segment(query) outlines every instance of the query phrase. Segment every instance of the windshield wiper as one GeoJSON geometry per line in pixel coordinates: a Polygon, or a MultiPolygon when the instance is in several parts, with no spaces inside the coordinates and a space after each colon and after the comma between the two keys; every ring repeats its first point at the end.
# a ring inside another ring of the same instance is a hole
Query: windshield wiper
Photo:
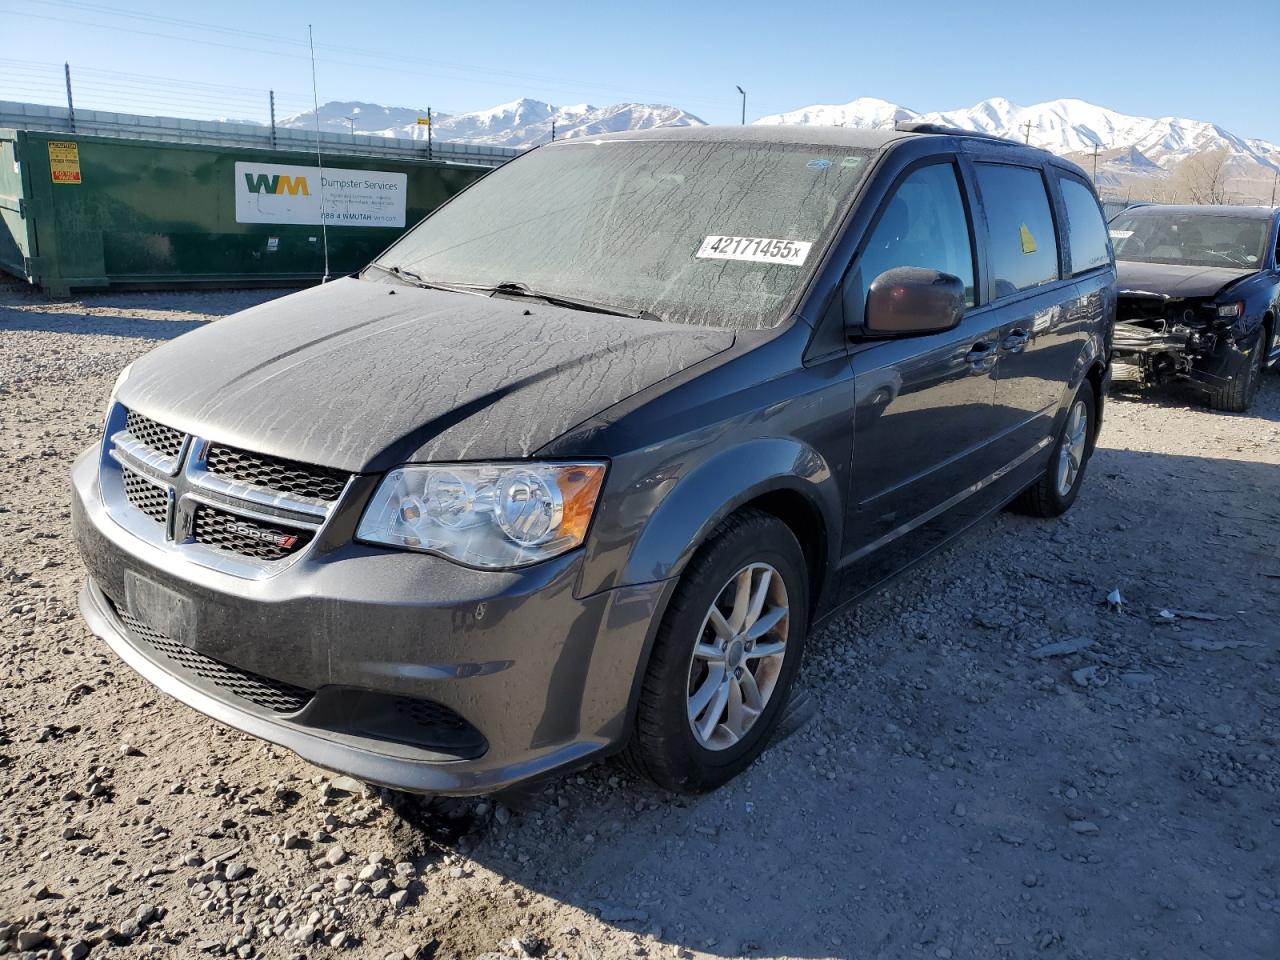
{"type": "Polygon", "coordinates": [[[399,266],[388,266],[375,262],[371,266],[390,274],[407,283],[423,288],[462,293],[476,294],[488,296],[491,288],[476,285],[464,284],[454,284],[426,279],[415,272],[399,266]]]}
{"type": "Polygon", "coordinates": [[[493,287],[487,288],[492,296],[519,298],[538,299],[555,306],[559,306],[602,314],[662,322],[662,318],[647,310],[632,310],[591,300],[560,295],[533,289],[523,282],[501,282],[493,287]]]}

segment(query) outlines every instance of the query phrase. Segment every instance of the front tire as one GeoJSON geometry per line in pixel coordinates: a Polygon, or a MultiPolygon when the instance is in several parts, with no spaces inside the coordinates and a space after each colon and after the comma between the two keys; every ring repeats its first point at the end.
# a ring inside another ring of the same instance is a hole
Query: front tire
{"type": "Polygon", "coordinates": [[[1081,385],[1071,403],[1044,473],[1013,502],[1012,507],[1019,512],[1043,518],[1052,518],[1065,513],[1074,502],[1081,487],[1094,444],[1097,404],[1097,398],[1092,382],[1086,379],[1081,385]]]}
{"type": "Polygon", "coordinates": [[[747,768],[763,752],[783,713],[801,660],[808,626],[809,594],[808,572],[800,546],[787,524],[767,513],[746,509],[721,522],[685,570],[660,626],[641,689],[636,726],[624,757],[635,770],[671,791],[694,793],[714,789],[747,768]]]}
{"type": "Polygon", "coordinates": [[[1230,382],[1211,391],[1208,398],[1210,408],[1218,411],[1239,413],[1247,411],[1258,393],[1270,338],[1268,329],[1264,326],[1259,333],[1253,347],[1245,357],[1237,357],[1230,382]]]}

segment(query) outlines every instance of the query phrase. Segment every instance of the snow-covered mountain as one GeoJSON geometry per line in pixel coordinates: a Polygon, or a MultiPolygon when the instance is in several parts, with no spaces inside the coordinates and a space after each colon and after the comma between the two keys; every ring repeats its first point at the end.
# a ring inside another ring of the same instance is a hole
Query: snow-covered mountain
{"type": "MultiPolygon", "coordinates": [[[[1214,150],[1227,150],[1232,192],[1240,198],[1267,199],[1280,166],[1280,146],[1258,139],[1246,139],[1213,123],[1175,117],[1153,118],[1131,116],[1077,99],[1060,99],[1023,107],[996,96],[969,107],[923,113],[906,106],[871,97],[862,97],[843,104],[815,105],[760,118],[758,124],[800,124],[887,128],[904,119],[931,122],[1025,140],[1071,159],[1092,171],[1096,144],[1098,185],[1121,191],[1137,186],[1153,196],[1180,164],[1214,150]]],[[[556,106],[534,99],[522,99],[483,110],[453,115],[438,112],[433,115],[432,136],[438,140],[527,148],[550,140],[553,121],[557,140],[651,127],[701,125],[705,121],[676,107],[662,104],[621,103],[603,107],[588,105],[556,106]]],[[[427,114],[425,108],[391,107],[356,101],[331,101],[318,108],[321,130],[426,140],[427,128],[416,121],[427,114]]],[[[311,111],[283,120],[280,126],[312,129],[316,116],[311,111]]]]}
{"type": "Polygon", "coordinates": [[[776,125],[786,124],[880,128],[892,128],[897,122],[917,120],[920,116],[916,111],[881,99],[870,97],[860,97],[846,104],[834,105],[814,105],[781,114],[766,116],[753,122],[757,124],[776,125]]]}
{"type": "Polygon", "coordinates": [[[756,124],[815,124],[888,129],[901,120],[916,120],[975,130],[1019,140],[1029,140],[1034,145],[1091,166],[1095,143],[1099,148],[1099,180],[1120,182],[1126,177],[1160,178],[1184,161],[1205,152],[1224,149],[1228,152],[1228,171],[1239,180],[1269,184],[1280,167],[1280,146],[1258,139],[1245,139],[1213,123],[1174,117],[1148,118],[1127,115],[1077,99],[1061,99],[1021,107],[1002,97],[986,99],[970,107],[924,113],[880,99],[863,97],[844,104],[807,106],[791,112],[763,117],[756,124]]]}
{"type": "MultiPolygon", "coordinates": [[[[670,126],[705,125],[701,119],[676,107],[659,104],[622,103],[601,107],[584,104],[558,107],[538,100],[522,99],[483,110],[453,115],[436,112],[432,117],[432,137],[441,140],[514,147],[527,147],[550,141],[553,121],[557,140],[612,132],[670,126]]],[[[426,116],[426,108],[389,107],[354,101],[330,101],[319,108],[320,127],[323,131],[419,139],[426,139],[427,127],[418,124],[418,118],[426,116]]],[[[283,127],[313,129],[315,112],[309,111],[280,122],[283,127]]]]}

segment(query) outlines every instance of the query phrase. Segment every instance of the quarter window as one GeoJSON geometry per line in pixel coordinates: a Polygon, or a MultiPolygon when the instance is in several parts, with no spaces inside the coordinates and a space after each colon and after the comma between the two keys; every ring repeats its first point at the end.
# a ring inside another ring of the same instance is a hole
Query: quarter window
{"type": "Polygon", "coordinates": [[[967,304],[974,305],[974,266],[968,218],[954,167],[951,163],[936,163],[916,169],[900,183],[882,209],[880,217],[846,283],[846,316],[853,322],[861,324],[870,285],[883,272],[898,267],[923,267],[960,277],[965,286],[967,304]]]}
{"type": "Polygon", "coordinates": [[[1004,164],[979,163],[975,165],[988,225],[992,280],[996,299],[1058,280],[1059,276],[1057,238],[1044,178],[1039,170],[1004,164]]]}
{"type": "Polygon", "coordinates": [[[1093,194],[1085,185],[1074,179],[1063,177],[1059,179],[1066,209],[1068,244],[1073,272],[1076,275],[1110,263],[1107,230],[1098,205],[1093,194]]]}

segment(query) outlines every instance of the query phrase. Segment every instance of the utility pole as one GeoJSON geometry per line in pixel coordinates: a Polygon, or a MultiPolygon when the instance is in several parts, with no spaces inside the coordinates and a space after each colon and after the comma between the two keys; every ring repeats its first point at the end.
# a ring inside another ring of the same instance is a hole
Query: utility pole
{"type": "Polygon", "coordinates": [[[1032,123],[1029,119],[1025,125],[1026,131],[1025,138],[1025,142],[1029,145],[1030,136],[1032,127],[1032,123]]]}
{"type": "Polygon", "coordinates": [[[354,126],[355,116],[346,116],[342,118],[349,124],[349,129],[350,135],[354,136],[354,126]]]}
{"type": "Polygon", "coordinates": [[[427,146],[428,160],[433,160],[433,133],[432,112],[431,107],[428,107],[427,114],[428,141],[427,146]]]}
{"type": "Polygon", "coordinates": [[[556,122],[554,118],[551,121],[551,127],[550,142],[555,142],[556,136],[556,122]]]}
{"type": "Polygon", "coordinates": [[[64,62],[64,67],[66,88],[67,104],[69,115],[70,132],[74,133],[76,129],[75,113],[72,94],[72,86],[69,62],[64,62]]]}
{"type": "Polygon", "coordinates": [[[1097,166],[1099,149],[1099,145],[1096,141],[1093,148],[1093,174],[1092,178],[1095,189],[1097,185],[1097,166]]]}
{"type": "Polygon", "coordinates": [[[270,140],[272,149],[276,149],[277,145],[276,124],[276,116],[275,107],[274,90],[269,90],[269,96],[270,118],[270,140]]]}
{"type": "Polygon", "coordinates": [[[1273,186],[1271,194],[1271,200],[1270,205],[1274,208],[1276,199],[1277,185],[1280,181],[1280,170],[1278,170],[1273,180],[1273,186]]]}
{"type": "Polygon", "coordinates": [[[746,110],[746,92],[741,86],[735,85],[737,90],[741,96],[742,100],[741,115],[741,121],[742,125],[745,125],[746,110]]]}

